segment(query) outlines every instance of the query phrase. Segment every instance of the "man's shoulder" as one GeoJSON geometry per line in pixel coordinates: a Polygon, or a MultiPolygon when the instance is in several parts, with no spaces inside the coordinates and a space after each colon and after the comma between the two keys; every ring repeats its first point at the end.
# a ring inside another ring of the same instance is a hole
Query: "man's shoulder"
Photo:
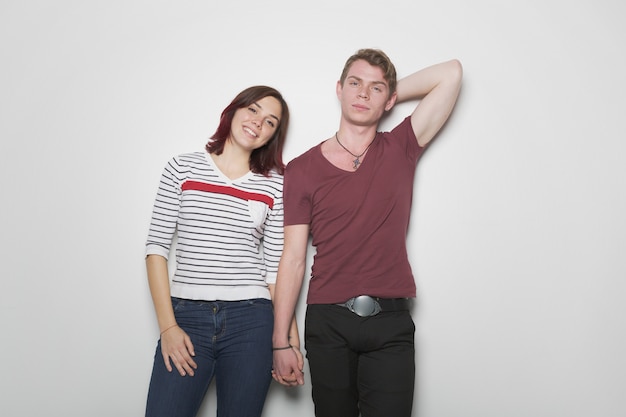
{"type": "Polygon", "coordinates": [[[287,169],[296,167],[300,167],[305,166],[311,163],[320,152],[321,142],[301,154],[297,156],[293,159],[287,164],[287,169]]]}
{"type": "Polygon", "coordinates": [[[404,117],[389,130],[384,130],[381,132],[383,136],[387,137],[402,136],[411,136],[414,138],[415,136],[413,132],[411,116],[404,117]]]}

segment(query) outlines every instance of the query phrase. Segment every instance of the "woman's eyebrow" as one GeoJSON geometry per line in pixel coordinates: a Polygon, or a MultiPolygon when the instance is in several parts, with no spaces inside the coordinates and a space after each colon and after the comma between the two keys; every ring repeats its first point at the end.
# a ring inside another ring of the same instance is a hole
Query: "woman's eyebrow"
{"type": "MultiPolygon", "coordinates": [[[[279,122],[281,120],[276,115],[272,114],[268,115],[273,118],[277,121],[279,122]]],[[[264,108],[256,102],[254,102],[253,105],[254,105],[260,109],[262,110],[264,108]]]]}

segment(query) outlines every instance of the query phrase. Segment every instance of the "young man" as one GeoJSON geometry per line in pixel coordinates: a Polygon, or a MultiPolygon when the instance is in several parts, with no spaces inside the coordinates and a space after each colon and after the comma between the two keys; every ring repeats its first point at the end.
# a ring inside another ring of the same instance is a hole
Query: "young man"
{"type": "Polygon", "coordinates": [[[380,50],[362,49],[348,59],[335,89],[341,105],[341,117],[338,131],[329,138],[290,162],[284,175],[285,241],[275,291],[275,323],[273,336],[275,380],[285,385],[301,385],[304,381],[301,366],[288,338],[289,330],[304,275],[309,234],[316,250],[309,287],[305,325],[305,345],[311,373],[313,398],[317,417],[390,417],[411,416],[415,376],[414,325],[410,313],[410,300],[415,297],[415,283],[407,255],[406,240],[416,165],[425,148],[447,120],[456,102],[462,79],[462,64],[454,60],[427,67],[396,82],[396,71],[388,57],[380,50]],[[380,119],[396,102],[420,99],[413,113],[390,132],[377,132],[380,119]]]}

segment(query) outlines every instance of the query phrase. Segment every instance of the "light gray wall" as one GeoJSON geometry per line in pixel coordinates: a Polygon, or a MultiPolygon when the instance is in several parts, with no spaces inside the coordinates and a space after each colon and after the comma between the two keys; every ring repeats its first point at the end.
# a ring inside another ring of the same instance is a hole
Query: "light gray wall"
{"type": "MultiPolygon", "coordinates": [[[[217,124],[219,112],[244,87],[261,83],[276,86],[288,98],[293,114],[286,161],[335,133],[339,113],[334,87],[346,57],[360,47],[380,47],[392,56],[401,77],[429,64],[453,58],[461,59],[465,70],[464,87],[452,119],[422,159],[417,173],[413,222],[408,239],[419,293],[415,312],[418,373],[414,416],[463,417],[623,417],[626,411],[621,395],[626,389],[626,308],[622,302],[626,292],[626,203],[624,126],[626,58],[623,3],[611,0],[497,2],[493,1],[317,1],[306,4],[287,0],[266,2],[5,0],[0,3],[0,152],[2,289],[0,293],[0,402],[5,416],[142,416],[154,347],[158,334],[145,277],[143,250],[154,195],[163,164],[174,154],[201,149],[217,124]]],[[[309,383],[298,390],[272,386],[265,416],[313,416],[309,383]]],[[[382,127],[388,128],[411,111],[411,106],[400,105],[382,127]]],[[[214,416],[214,392],[210,394],[204,415],[214,416]]],[[[302,321],[304,305],[297,310],[302,321]]]]}

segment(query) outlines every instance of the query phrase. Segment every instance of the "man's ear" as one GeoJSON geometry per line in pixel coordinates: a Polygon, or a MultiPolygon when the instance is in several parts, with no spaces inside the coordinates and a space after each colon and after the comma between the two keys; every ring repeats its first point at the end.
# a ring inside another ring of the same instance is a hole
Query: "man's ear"
{"type": "Polygon", "coordinates": [[[390,98],[385,106],[385,111],[390,111],[395,104],[397,99],[397,92],[394,92],[390,98]]]}

